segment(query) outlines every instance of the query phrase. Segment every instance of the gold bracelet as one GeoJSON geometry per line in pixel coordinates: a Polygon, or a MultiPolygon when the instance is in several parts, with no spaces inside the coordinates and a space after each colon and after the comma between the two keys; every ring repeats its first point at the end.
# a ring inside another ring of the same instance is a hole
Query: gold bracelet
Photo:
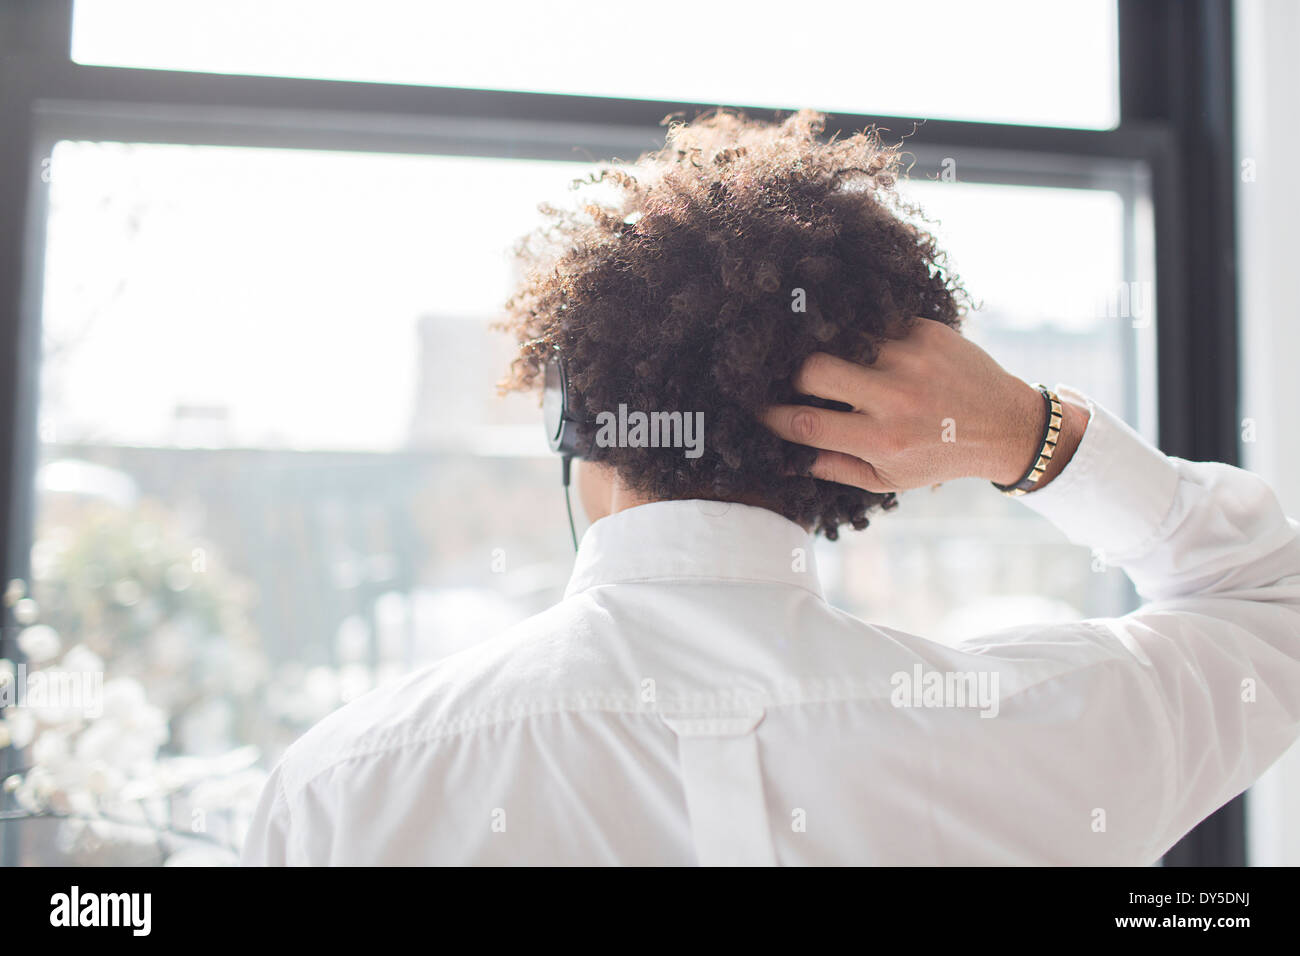
{"type": "Polygon", "coordinates": [[[994,487],[1009,497],[1019,497],[1033,490],[1046,471],[1054,453],[1058,442],[1063,420],[1063,408],[1057,395],[1043,385],[1034,382],[1033,387],[1038,390],[1043,397],[1047,410],[1047,420],[1042,440],[1038,451],[1028,471],[1019,481],[1004,486],[993,481],[994,487]]]}

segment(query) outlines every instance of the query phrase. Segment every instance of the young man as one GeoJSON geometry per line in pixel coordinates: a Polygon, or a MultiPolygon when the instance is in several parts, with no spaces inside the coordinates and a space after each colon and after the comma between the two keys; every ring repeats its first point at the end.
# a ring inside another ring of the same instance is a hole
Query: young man
{"type": "Polygon", "coordinates": [[[603,200],[555,219],[524,252],[536,265],[508,309],[522,349],[510,385],[532,387],[550,361],[565,363],[584,505],[591,519],[563,602],[503,635],[345,706],[295,744],[272,775],[247,844],[247,863],[536,864],[1147,864],[1251,782],[1295,740],[1300,722],[1300,536],[1260,479],[1232,467],[1167,458],[1078,391],[1035,388],[1009,375],[958,331],[966,300],[931,238],[893,192],[899,157],[867,134],[824,144],[817,115],[803,112],[774,127],[719,113],[672,129],[665,149],[603,176],[603,200]],[[897,492],[970,475],[991,481],[1127,572],[1148,603],[1125,618],[1008,629],[954,648],[855,619],[827,605],[817,579],[810,534],[866,527],[871,510],[894,507],[897,492]],[[703,442],[673,441],[702,415],[703,442]],[[944,420],[956,422],[957,442],[941,440],[944,420]]]}

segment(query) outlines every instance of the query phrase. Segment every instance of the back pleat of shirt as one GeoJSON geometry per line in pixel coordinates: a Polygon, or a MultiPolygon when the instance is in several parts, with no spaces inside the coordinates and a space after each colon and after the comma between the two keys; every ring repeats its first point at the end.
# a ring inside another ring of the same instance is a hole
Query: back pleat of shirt
{"type": "Polygon", "coordinates": [[[664,721],[677,734],[681,777],[698,864],[706,866],[771,866],[777,863],[770,822],[768,818],[756,728],[763,715],[759,713],[729,717],[664,717],[664,721]]]}

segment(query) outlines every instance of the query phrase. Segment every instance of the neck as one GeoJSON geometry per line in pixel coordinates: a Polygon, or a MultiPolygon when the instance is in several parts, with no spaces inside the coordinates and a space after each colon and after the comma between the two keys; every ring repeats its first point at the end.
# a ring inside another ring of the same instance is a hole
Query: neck
{"type": "MultiPolygon", "coordinates": [[[[646,496],[637,492],[616,480],[610,489],[609,508],[607,513],[611,514],[658,501],[671,500],[646,496]]],[[[737,503],[765,509],[781,515],[780,509],[774,507],[768,502],[752,495],[740,495],[727,500],[737,503]]],[[[805,531],[811,531],[811,526],[803,524],[805,531]]]]}
{"type": "MultiPolygon", "coordinates": [[[[604,465],[581,461],[578,476],[578,488],[583,509],[590,521],[595,521],[602,517],[661,500],[669,500],[643,494],[625,484],[612,469],[604,465]]],[[[727,500],[764,509],[780,514],[780,510],[767,501],[753,495],[740,495],[727,500]]],[[[805,525],[805,530],[812,530],[805,525]]]]}

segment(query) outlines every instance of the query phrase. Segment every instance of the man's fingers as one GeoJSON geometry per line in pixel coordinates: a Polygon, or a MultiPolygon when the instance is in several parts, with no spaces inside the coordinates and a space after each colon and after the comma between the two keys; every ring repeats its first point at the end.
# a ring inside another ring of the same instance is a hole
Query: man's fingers
{"type": "Polygon", "coordinates": [[[762,422],[780,437],[792,442],[817,448],[859,454],[866,452],[865,427],[868,419],[861,414],[797,405],[778,405],[769,407],[762,413],[762,422]]]}
{"type": "Polygon", "coordinates": [[[827,481],[857,487],[874,493],[886,493],[896,490],[883,481],[871,464],[856,457],[839,452],[820,451],[809,472],[815,477],[827,481]]]}
{"type": "Polygon", "coordinates": [[[861,456],[871,454],[871,420],[863,414],[794,405],[779,405],[767,408],[762,415],[763,422],[775,433],[786,440],[818,449],[818,455],[810,469],[810,474],[819,479],[856,487],[876,493],[886,493],[898,490],[882,479],[874,467],[861,456]]]}
{"type": "Polygon", "coordinates": [[[855,409],[862,410],[872,390],[872,369],[826,353],[814,353],[803,362],[792,381],[796,390],[803,394],[845,403],[855,409]]]}

